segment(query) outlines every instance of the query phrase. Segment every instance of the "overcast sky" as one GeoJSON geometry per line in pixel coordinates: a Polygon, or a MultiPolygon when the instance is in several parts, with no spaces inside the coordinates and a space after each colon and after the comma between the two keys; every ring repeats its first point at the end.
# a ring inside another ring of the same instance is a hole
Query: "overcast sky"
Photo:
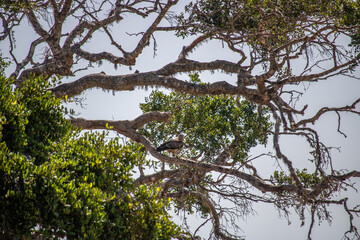
{"type": "MultiPolygon", "coordinates": [[[[347,135],[347,139],[336,131],[338,119],[335,113],[323,115],[314,127],[318,130],[322,141],[329,146],[340,147],[341,152],[332,151],[334,169],[360,170],[360,117],[350,114],[341,114],[341,130],[347,135]]],[[[81,96],[85,98],[83,103],[85,108],[73,105],[69,105],[78,112],[80,117],[91,119],[102,119],[117,120],[132,119],[140,115],[139,103],[143,102],[145,97],[149,95],[152,90],[136,89],[135,91],[107,92],[97,89],[88,90],[81,96]]],[[[285,240],[289,239],[296,240],[306,239],[310,219],[308,213],[305,227],[300,227],[299,217],[295,215],[290,216],[291,226],[285,218],[280,219],[277,210],[271,205],[253,204],[257,214],[248,216],[243,220],[239,220],[238,225],[245,231],[241,234],[249,240],[270,239],[285,240]]],[[[171,33],[155,33],[157,48],[156,54],[154,58],[153,40],[137,61],[137,65],[133,67],[119,66],[116,70],[112,64],[105,63],[101,66],[97,66],[72,78],[64,79],[64,81],[72,81],[78,78],[83,74],[95,73],[103,71],[110,75],[121,75],[129,73],[155,70],[176,59],[183,46],[189,43],[192,38],[185,40],[176,37],[171,33]]],[[[297,104],[299,110],[306,104],[310,104],[305,116],[310,116],[323,106],[342,106],[350,104],[359,97],[360,87],[360,81],[343,77],[338,77],[330,80],[309,85],[299,85],[298,90],[304,91],[304,95],[297,104]]],[[[318,220],[313,230],[313,239],[339,240],[348,228],[349,219],[341,206],[332,209],[333,221],[331,226],[325,222],[318,226],[318,220]]],[[[191,59],[207,61],[221,59],[238,62],[238,56],[223,47],[220,41],[212,41],[202,45],[190,55],[191,59]]],[[[136,37],[125,34],[142,32],[148,27],[141,18],[125,19],[112,29],[116,33],[116,38],[121,39],[125,50],[133,49],[136,37]]],[[[306,141],[288,137],[282,139],[282,149],[294,162],[296,168],[310,167],[307,164],[306,141]]],[[[15,34],[17,41],[16,56],[24,56],[28,51],[28,46],[31,38],[36,38],[28,24],[23,24],[15,34]]],[[[87,50],[94,52],[109,51],[116,54],[110,46],[110,42],[101,34],[97,34],[87,46],[87,50]]],[[[273,172],[278,164],[271,158],[260,158],[254,162],[259,169],[260,176],[267,176],[273,172]]],[[[226,80],[234,85],[237,76],[224,75],[219,72],[213,74],[207,73],[200,74],[202,81],[209,82],[226,80]]],[[[360,203],[360,194],[349,189],[349,193],[354,200],[352,204],[360,203]]],[[[270,151],[272,146],[266,149],[259,148],[252,150],[252,155],[270,151]]],[[[1,51],[6,55],[8,44],[3,41],[0,45],[1,51]]],[[[190,218],[191,227],[195,227],[201,218],[190,218]]],[[[202,232],[203,237],[209,229],[208,225],[202,232]]],[[[187,75],[176,76],[185,79],[187,75]]],[[[74,27],[70,21],[67,26],[74,27]]],[[[357,222],[360,229],[360,221],[357,222]]]]}

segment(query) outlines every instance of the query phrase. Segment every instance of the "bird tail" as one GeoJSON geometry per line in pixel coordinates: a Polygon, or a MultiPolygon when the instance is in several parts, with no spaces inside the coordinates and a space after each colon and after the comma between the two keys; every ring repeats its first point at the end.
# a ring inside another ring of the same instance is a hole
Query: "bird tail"
{"type": "Polygon", "coordinates": [[[157,148],[156,151],[159,152],[166,150],[166,147],[161,146],[157,148]]]}

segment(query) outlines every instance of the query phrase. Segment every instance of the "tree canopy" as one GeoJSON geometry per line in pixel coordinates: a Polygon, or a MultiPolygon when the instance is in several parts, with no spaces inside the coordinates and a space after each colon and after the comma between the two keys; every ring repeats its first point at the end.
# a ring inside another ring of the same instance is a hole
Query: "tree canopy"
{"type": "Polygon", "coordinates": [[[79,131],[75,130],[64,117],[66,110],[49,90],[50,84],[42,78],[28,78],[19,89],[13,90],[11,81],[2,76],[0,83],[0,104],[1,114],[0,137],[0,192],[1,212],[0,237],[4,239],[35,238],[39,236],[46,238],[56,238],[63,237],[81,239],[149,239],[168,239],[179,233],[179,229],[169,220],[168,215],[162,211],[169,202],[157,197],[160,191],[153,187],[139,186],[135,187],[131,170],[137,162],[141,153],[138,145],[129,143],[120,146],[118,139],[106,140],[106,133],[87,133],[80,135],[79,131]]]}
{"type": "Polygon", "coordinates": [[[0,40],[9,49],[1,48],[2,54],[10,63],[1,79],[0,125],[1,157],[0,171],[2,212],[0,234],[13,238],[36,236],[80,238],[196,238],[198,230],[188,233],[185,226],[176,227],[165,210],[201,214],[205,224],[211,223],[210,236],[217,239],[242,239],[237,220],[252,212],[252,203],[261,202],[273,205],[286,216],[293,210],[298,214],[303,225],[308,221],[307,239],[311,239],[315,222],[331,219],[330,206],[342,206],[348,220],[348,230],[344,231],[344,239],[356,239],[360,237],[357,225],[360,208],[344,193],[348,189],[355,189],[360,175],[359,170],[337,167],[342,158],[333,157],[334,148],[326,144],[317,127],[323,123],[321,119],[334,113],[338,118],[336,131],[341,138],[348,135],[341,130],[342,120],[351,114],[359,116],[359,96],[341,106],[319,106],[320,99],[302,103],[302,96],[321,83],[334,83],[338,89],[348,80],[359,80],[357,72],[360,59],[360,1],[346,0],[286,0],[206,0],[188,1],[168,0],[106,0],[100,1],[84,0],[2,1],[0,15],[3,27],[0,40]],[[132,120],[80,118],[68,112],[63,105],[70,101],[80,103],[84,92],[95,88],[119,92],[155,88],[140,106],[142,113],[132,120]],[[177,36],[182,46],[175,46],[170,60],[158,68],[154,62],[161,61],[156,56],[163,46],[158,39],[177,36]],[[157,152],[156,147],[181,133],[185,135],[185,145],[178,156],[157,152]],[[215,51],[199,56],[201,47],[220,41],[223,54],[215,51]],[[106,137],[105,133],[81,132],[77,129],[113,131],[123,139],[106,137]],[[276,162],[270,171],[262,172],[258,159],[276,162]],[[307,142],[307,146],[288,145],[287,141],[294,138],[307,142]],[[20,34],[23,29],[31,29],[36,37],[27,39],[20,34]],[[297,157],[285,150],[289,147],[305,154],[297,157]],[[128,33],[128,26],[141,26],[136,33],[128,33]],[[115,70],[113,75],[103,71],[110,63],[115,70]],[[214,80],[206,81],[201,74],[211,72],[214,80]],[[155,58],[142,60],[150,50],[155,58]],[[250,152],[256,148],[263,151],[254,156],[250,152]],[[64,84],[53,78],[64,78],[64,84]]]}

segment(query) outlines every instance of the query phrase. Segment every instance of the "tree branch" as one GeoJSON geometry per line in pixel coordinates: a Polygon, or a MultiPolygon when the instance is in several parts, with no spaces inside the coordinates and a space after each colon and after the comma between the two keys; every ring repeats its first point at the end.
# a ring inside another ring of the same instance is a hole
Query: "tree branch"
{"type": "Polygon", "coordinates": [[[174,175],[175,175],[181,171],[183,170],[179,169],[176,169],[174,170],[166,170],[149,175],[140,176],[140,177],[135,180],[135,185],[149,184],[149,183],[153,184],[161,180],[172,177],[174,175]]]}
{"type": "MultiPolygon", "coordinates": [[[[118,91],[133,90],[137,87],[144,86],[160,86],[178,91],[181,91],[197,95],[204,94],[218,95],[223,94],[230,94],[232,95],[239,94],[238,88],[224,81],[206,85],[200,85],[183,81],[172,77],[158,75],[153,72],[149,72],[145,73],[138,73],[120,76],[110,76],[102,74],[91,74],[83,77],[73,82],[60,85],[56,87],[52,90],[56,97],[63,97],[66,95],[72,97],[80,94],[84,91],[91,88],[98,87],[105,89],[118,91]]],[[[255,91],[249,90],[248,95],[255,91]]]]}
{"type": "Polygon", "coordinates": [[[205,206],[210,209],[213,225],[213,230],[216,237],[219,238],[226,240],[235,240],[244,239],[242,238],[236,238],[232,237],[227,234],[225,234],[221,228],[219,215],[220,215],[217,211],[214,205],[210,199],[202,193],[198,192],[192,192],[184,190],[181,191],[183,192],[175,193],[168,193],[166,196],[174,198],[181,200],[185,197],[191,196],[196,198],[205,206]]]}
{"type": "Polygon", "coordinates": [[[313,117],[306,119],[301,120],[293,125],[294,128],[296,128],[302,125],[305,125],[309,123],[313,123],[321,117],[324,113],[331,112],[352,112],[357,114],[360,115],[360,111],[356,111],[352,110],[355,109],[357,104],[360,103],[360,98],[359,98],[351,104],[343,107],[335,108],[324,107],[319,110],[313,117]]]}

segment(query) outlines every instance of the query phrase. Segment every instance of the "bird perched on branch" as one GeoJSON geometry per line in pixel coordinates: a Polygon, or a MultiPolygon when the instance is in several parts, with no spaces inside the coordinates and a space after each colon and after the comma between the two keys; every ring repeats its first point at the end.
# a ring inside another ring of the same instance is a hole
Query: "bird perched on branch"
{"type": "Polygon", "coordinates": [[[178,134],[180,135],[176,138],[166,142],[159,146],[156,150],[156,151],[160,152],[166,150],[174,156],[175,156],[179,153],[181,149],[184,145],[184,135],[182,134],[178,134]]]}

